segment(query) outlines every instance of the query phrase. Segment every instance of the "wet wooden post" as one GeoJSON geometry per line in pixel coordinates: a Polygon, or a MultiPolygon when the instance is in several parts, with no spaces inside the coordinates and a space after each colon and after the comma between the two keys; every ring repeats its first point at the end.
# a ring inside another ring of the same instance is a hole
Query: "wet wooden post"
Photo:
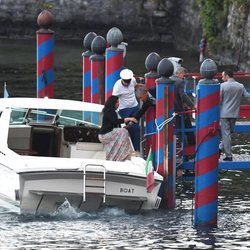
{"type": "Polygon", "coordinates": [[[106,54],[105,59],[106,57],[105,68],[105,100],[109,99],[108,98],[112,93],[113,87],[116,81],[120,79],[120,73],[123,67],[124,62],[123,59],[123,50],[117,47],[123,40],[123,35],[119,28],[113,27],[108,31],[107,36],[107,42],[112,46],[106,49],[106,54]]]}
{"type": "Polygon", "coordinates": [[[220,108],[220,84],[215,80],[213,78],[217,71],[217,67],[214,61],[210,59],[206,59],[201,65],[200,69],[201,75],[205,78],[199,81],[197,89],[197,103],[196,126],[196,148],[195,173],[195,215],[194,222],[196,226],[206,226],[210,225],[214,226],[217,225],[218,199],[218,172],[219,150],[219,130],[220,108]]]}
{"type": "MultiPolygon", "coordinates": [[[[153,156],[154,167],[156,168],[157,164],[156,159],[156,140],[157,134],[153,134],[156,132],[155,117],[156,119],[156,108],[157,107],[153,106],[146,112],[145,117],[146,123],[145,134],[148,134],[146,142],[146,154],[148,154],[150,148],[151,148],[153,156]]],[[[153,52],[147,56],[147,57],[145,61],[145,66],[148,71],[149,69],[149,72],[145,74],[145,85],[147,89],[154,87],[156,87],[156,79],[159,78],[159,74],[157,72],[157,67],[161,59],[159,55],[157,53],[153,52]]]]}
{"type": "Polygon", "coordinates": [[[175,173],[174,158],[173,151],[174,153],[173,142],[173,120],[172,120],[174,113],[174,82],[168,77],[172,76],[174,69],[173,65],[167,58],[163,58],[159,63],[157,69],[158,74],[162,77],[156,80],[156,120],[158,129],[157,138],[157,172],[161,174],[164,178],[163,189],[163,195],[162,206],[169,208],[175,208],[175,173]],[[167,124],[165,120],[171,120],[167,124]]]}
{"type": "Polygon", "coordinates": [[[83,91],[82,100],[85,102],[91,102],[91,69],[90,56],[94,54],[93,53],[91,50],[91,44],[93,40],[97,35],[97,34],[93,32],[89,32],[84,38],[83,42],[84,48],[86,51],[82,53],[83,60],[81,61],[83,62],[82,67],[82,72],[83,76],[82,81],[82,87],[83,91]]]}
{"type": "Polygon", "coordinates": [[[49,11],[45,10],[38,15],[37,22],[40,28],[37,32],[37,98],[47,97],[51,98],[54,97],[54,31],[48,29],[52,26],[53,16],[49,11]]]}

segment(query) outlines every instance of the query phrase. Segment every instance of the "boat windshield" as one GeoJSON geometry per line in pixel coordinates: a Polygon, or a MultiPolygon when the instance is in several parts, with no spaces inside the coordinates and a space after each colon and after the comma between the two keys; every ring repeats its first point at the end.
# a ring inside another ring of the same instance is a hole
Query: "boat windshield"
{"type": "Polygon", "coordinates": [[[66,126],[71,125],[76,126],[81,125],[85,125],[98,128],[101,127],[101,113],[97,112],[84,111],[64,110],[42,109],[14,108],[16,109],[12,109],[10,124],[29,124],[33,123],[46,124],[66,126]]]}

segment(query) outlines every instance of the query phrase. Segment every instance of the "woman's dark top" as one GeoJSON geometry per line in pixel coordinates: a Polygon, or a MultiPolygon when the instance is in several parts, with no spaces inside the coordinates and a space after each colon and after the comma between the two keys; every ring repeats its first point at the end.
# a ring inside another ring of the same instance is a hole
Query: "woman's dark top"
{"type": "Polygon", "coordinates": [[[105,111],[104,109],[103,115],[102,126],[99,132],[99,134],[105,134],[112,131],[114,128],[121,127],[120,124],[124,123],[124,119],[118,119],[118,117],[116,111],[112,109],[106,109],[105,111]]]}

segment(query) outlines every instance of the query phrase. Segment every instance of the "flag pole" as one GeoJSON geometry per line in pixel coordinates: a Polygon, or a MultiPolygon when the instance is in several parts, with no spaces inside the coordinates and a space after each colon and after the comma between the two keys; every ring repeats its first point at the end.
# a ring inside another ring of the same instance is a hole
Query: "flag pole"
{"type": "Polygon", "coordinates": [[[4,89],[3,96],[4,98],[8,98],[9,96],[9,94],[7,90],[7,82],[4,82],[4,89]]]}

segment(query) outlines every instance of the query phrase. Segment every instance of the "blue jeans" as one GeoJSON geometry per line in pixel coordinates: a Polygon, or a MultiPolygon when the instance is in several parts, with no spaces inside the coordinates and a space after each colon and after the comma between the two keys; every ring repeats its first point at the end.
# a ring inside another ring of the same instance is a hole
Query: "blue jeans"
{"type": "MultiPolygon", "coordinates": [[[[140,151],[140,128],[138,123],[134,124],[128,128],[128,131],[130,135],[133,146],[136,151],[140,151]]],[[[139,106],[138,106],[131,108],[127,108],[120,110],[119,111],[119,115],[123,118],[129,117],[133,117],[139,110],[139,106]]]]}

